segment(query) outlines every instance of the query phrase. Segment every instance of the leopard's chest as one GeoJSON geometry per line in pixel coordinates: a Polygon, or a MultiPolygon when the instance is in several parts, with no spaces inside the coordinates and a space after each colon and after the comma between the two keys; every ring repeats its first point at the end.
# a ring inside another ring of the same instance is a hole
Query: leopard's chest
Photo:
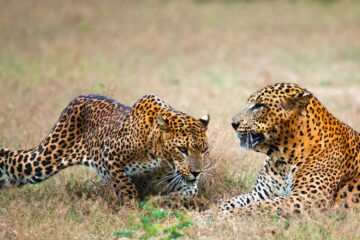
{"type": "Polygon", "coordinates": [[[293,171],[289,171],[285,177],[285,182],[284,195],[286,196],[290,196],[292,192],[293,181],[294,175],[293,171]]]}
{"type": "Polygon", "coordinates": [[[274,170],[274,174],[275,176],[279,176],[280,180],[277,182],[282,183],[275,189],[277,189],[276,196],[287,196],[291,195],[292,191],[294,175],[295,175],[297,170],[297,166],[285,163],[280,163],[279,165],[279,162],[275,161],[272,169],[274,170]]]}

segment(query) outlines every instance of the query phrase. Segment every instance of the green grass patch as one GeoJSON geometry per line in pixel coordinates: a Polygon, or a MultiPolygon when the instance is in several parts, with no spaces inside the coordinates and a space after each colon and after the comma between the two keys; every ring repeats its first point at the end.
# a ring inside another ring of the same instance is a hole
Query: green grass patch
{"type": "Polygon", "coordinates": [[[188,229],[194,224],[192,219],[188,216],[186,211],[168,210],[157,208],[152,205],[148,203],[140,203],[140,208],[143,209],[143,214],[133,214],[128,220],[129,224],[128,229],[125,230],[115,231],[114,236],[119,238],[140,239],[144,240],[152,238],[167,240],[168,239],[176,239],[184,237],[186,233],[184,232],[188,229]]]}

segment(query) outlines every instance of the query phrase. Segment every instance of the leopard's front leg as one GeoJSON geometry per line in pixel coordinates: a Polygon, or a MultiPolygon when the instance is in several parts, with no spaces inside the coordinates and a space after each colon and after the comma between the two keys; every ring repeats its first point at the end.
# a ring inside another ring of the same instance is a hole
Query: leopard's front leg
{"type": "Polygon", "coordinates": [[[111,139],[106,140],[101,149],[101,167],[97,170],[100,175],[107,175],[102,177],[102,178],[110,180],[110,183],[122,205],[134,206],[137,199],[138,195],[135,184],[129,175],[126,169],[128,162],[121,154],[121,149],[127,147],[121,145],[122,141],[120,141],[120,145],[111,139]]]}
{"type": "Polygon", "coordinates": [[[194,183],[186,183],[181,186],[180,186],[173,192],[169,193],[168,197],[178,199],[183,202],[187,202],[192,200],[197,196],[198,192],[198,183],[196,182],[192,182],[194,183]]]}
{"type": "Polygon", "coordinates": [[[228,200],[224,201],[220,204],[219,209],[220,213],[233,212],[237,208],[243,207],[264,200],[269,199],[280,196],[285,196],[287,193],[287,186],[286,177],[282,172],[286,166],[278,163],[277,161],[270,158],[265,159],[265,164],[259,173],[257,177],[256,182],[254,186],[250,192],[234,197],[228,200]]]}
{"type": "Polygon", "coordinates": [[[120,169],[110,169],[109,172],[111,183],[112,186],[115,192],[121,203],[121,204],[130,206],[134,206],[138,196],[136,188],[134,184],[129,176],[127,176],[126,172],[120,169]]]}
{"type": "Polygon", "coordinates": [[[318,169],[310,174],[309,170],[301,171],[293,180],[292,191],[290,195],[288,196],[277,197],[272,199],[268,199],[247,205],[236,209],[232,211],[225,211],[221,212],[221,216],[244,216],[260,214],[271,214],[288,215],[299,214],[310,210],[321,211],[328,209],[334,204],[335,189],[334,188],[339,180],[334,176],[318,169]],[[326,184],[324,179],[328,179],[335,184],[333,185],[326,184]],[[315,178],[317,182],[315,183],[315,178]]]}
{"type": "Polygon", "coordinates": [[[183,184],[176,187],[175,186],[175,190],[165,195],[156,197],[151,200],[157,204],[164,205],[171,207],[177,207],[182,206],[187,203],[188,203],[196,197],[198,193],[198,185],[197,181],[192,183],[183,183],[183,184]]]}
{"type": "Polygon", "coordinates": [[[236,216],[240,217],[249,216],[256,214],[273,214],[286,215],[292,213],[300,213],[302,208],[302,201],[294,195],[289,197],[280,197],[273,199],[269,199],[242,207],[236,209],[232,212],[223,213],[222,216],[236,216]]]}

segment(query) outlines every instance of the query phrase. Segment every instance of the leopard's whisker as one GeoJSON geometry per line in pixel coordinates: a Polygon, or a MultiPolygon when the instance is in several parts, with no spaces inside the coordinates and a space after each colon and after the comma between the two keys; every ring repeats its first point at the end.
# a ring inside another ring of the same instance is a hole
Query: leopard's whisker
{"type": "Polygon", "coordinates": [[[168,174],[154,181],[153,184],[157,187],[161,185],[167,181],[175,176],[175,174],[173,173],[169,173],[171,174],[168,174]]]}
{"type": "Polygon", "coordinates": [[[249,136],[247,132],[246,135],[246,142],[245,146],[246,144],[246,150],[248,147],[248,142],[249,136]]]}
{"type": "Polygon", "coordinates": [[[170,183],[167,184],[167,188],[165,188],[169,191],[171,191],[171,190],[175,185],[179,177],[181,177],[181,175],[177,174],[176,174],[172,180],[171,179],[170,183]]]}
{"type": "Polygon", "coordinates": [[[204,168],[206,169],[210,167],[215,167],[215,163],[213,161],[209,161],[205,164],[204,168]]]}
{"type": "Polygon", "coordinates": [[[174,174],[167,175],[163,177],[156,181],[155,180],[155,185],[157,186],[172,178],[174,178],[176,175],[176,173],[172,173],[174,174]]]}
{"type": "Polygon", "coordinates": [[[204,172],[207,171],[211,170],[216,168],[215,164],[214,166],[211,166],[204,169],[204,172]]]}
{"type": "Polygon", "coordinates": [[[172,185],[171,188],[172,189],[173,189],[178,185],[181,180],[182,177],[183,176],[179,175],[175,178],[175,180],[172,185]]]}
{"type": "Polygon", "coordinates": [[[212,178],[212,175],[211,175],[207,173],[203,173],[200,178],[200,182],[201,181],[209,182],[212,178]]]}
{"type": "Polygon", "coordinates": [[[249,148],[252,147],[253,140],[253,136],[251,132],[249,132],[249,139],[250,137],[249,142],[249,148]]]}

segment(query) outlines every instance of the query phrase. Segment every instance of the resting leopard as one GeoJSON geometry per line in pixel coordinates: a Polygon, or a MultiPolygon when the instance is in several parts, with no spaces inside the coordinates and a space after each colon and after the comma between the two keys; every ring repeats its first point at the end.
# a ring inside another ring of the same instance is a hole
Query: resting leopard
{"type": "Polygon", "coordinates": [[[241,147],[266,154],[265,163],[258,176],[254,187],[250,192],[233,198],[222,203],[219,210],[222,216],[247,216],[261,213],[287,215],[298,214],[312,210],[321,211],[340,206],[351,207],[358,206],[360,189],[360,134],[333,116],[312,93],[295,84],[279,83],[264,88],[250,96],[247,104],[232,120],[232,125],[240,141],[241,147]]]}
{"type": "Polygon", "coordinates": [[[152,176],[153,181],[148,181],[147,183],[155,184],[151,189],[155,189],[158,182],[166,185],[169,201],[173,197],[185,201],[197,195],[197,184],[203,172],[203,162],[208,149],[206,132],[209,121],[209,115],[196,119],[171,107],[155,95],[147,95],[138,100],[132,107],[125,106],[113,99],[101,96],[91,95],[83,95],[74,99],[65,109],[49,134],[38,146],[28,150],[20,150],[12,151],[4,148],[0,148],[0,180],[0,187],[17,186],[29,183],[38,183],[50,177],[66,167],[77,165],[83,165],[93,168],[102,179],[110,183],[122,203],[131,205],[138,197],[135,178],[143,175],[152,176]]]}

